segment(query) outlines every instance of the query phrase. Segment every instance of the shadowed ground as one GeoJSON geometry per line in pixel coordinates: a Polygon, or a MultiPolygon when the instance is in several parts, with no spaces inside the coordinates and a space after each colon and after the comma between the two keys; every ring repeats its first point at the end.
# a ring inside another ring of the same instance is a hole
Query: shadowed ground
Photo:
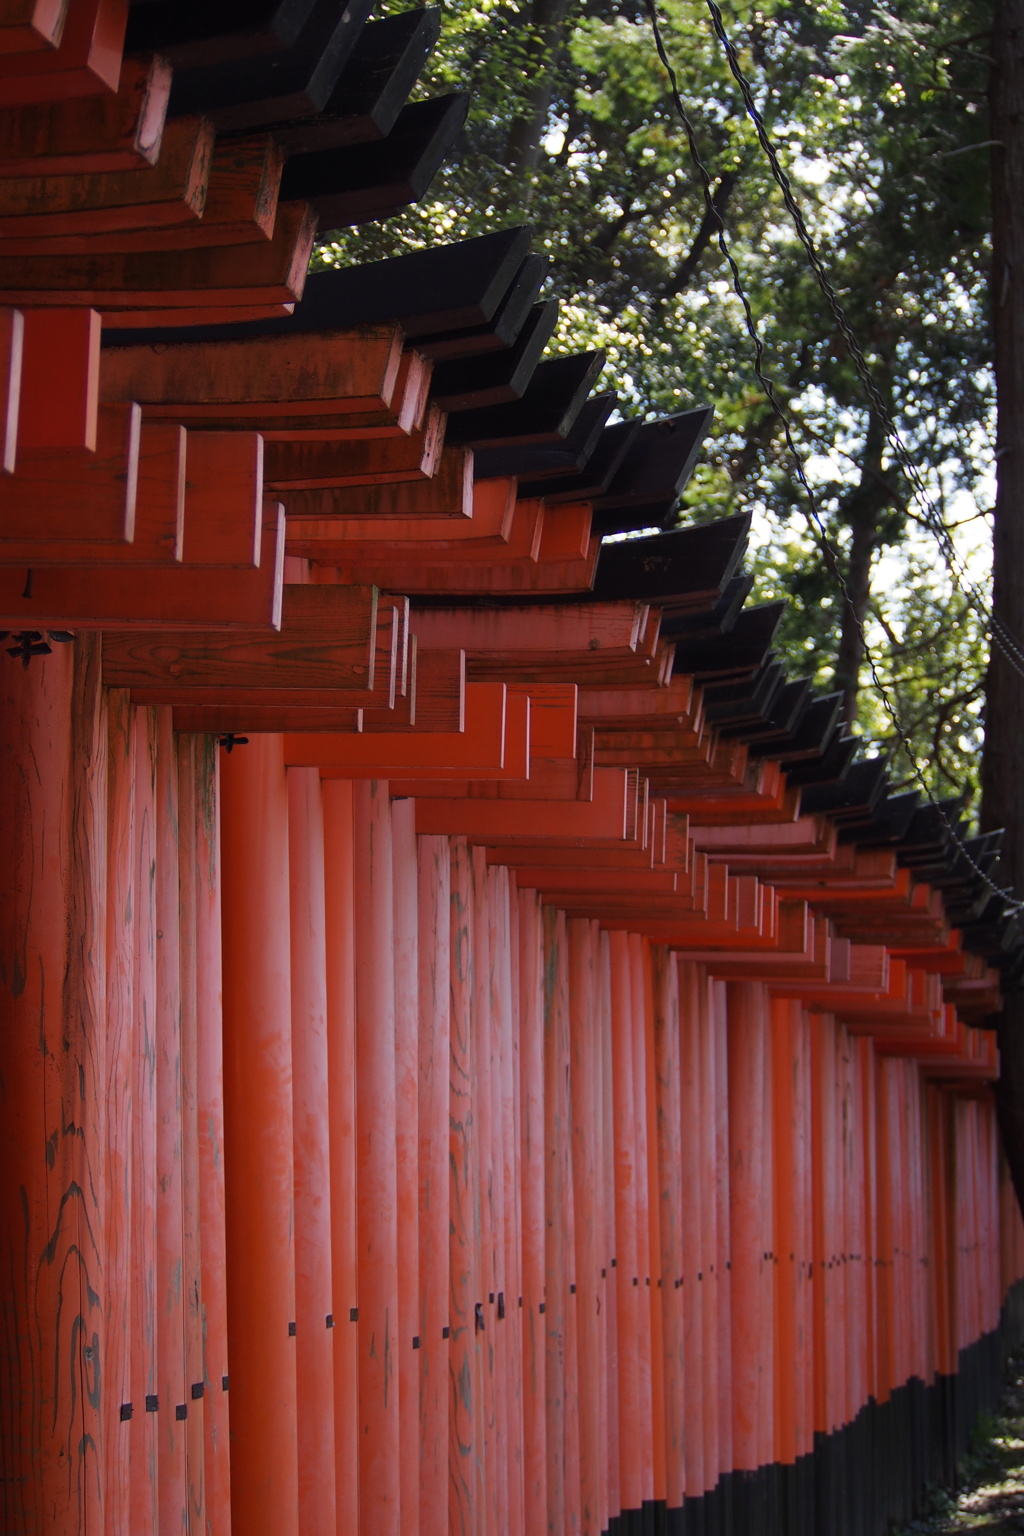
{"type": "Polygon", "coordinates": [[[971,1449],[961,1465],[957,1492],[935,1489],[930,1492],[927,1515],[902,1527],[896,1536],[927,1533],[931,1536],[950,1536],[962,1532],[985,1532],[992,1536],[1017,1536],[1024,1531],[1024,1351],[1017,1352],[1008,1363],[1007,1385],[995,1415],[983,1417],[972,1439],[971,1449]]]}

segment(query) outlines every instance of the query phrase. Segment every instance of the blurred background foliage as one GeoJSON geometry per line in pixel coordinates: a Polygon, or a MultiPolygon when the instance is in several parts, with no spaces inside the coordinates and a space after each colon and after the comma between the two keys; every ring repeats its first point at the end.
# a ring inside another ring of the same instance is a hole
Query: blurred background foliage
{"type": "MultiPolygon", "coordinates": [[[[389,222],[335,232],[318,250],[317,264],[360,262],[529,221],[551,261],[549,290],[563,300],[557,350],[607,349],[605,386],[618,392],[622,414],[660,415],[710,401],[717,408],[713,432],[678,512],[681,523],[752,511],[757,599],[790,598],[779,641],[792,673],[844,692],[848,719],[870,747],[892,754],[896,781],[913,781],[861,654],[860,636],[822,560],[776,419],[753,374],[753,354],[642,4],[604,0],[447,0],[440,43],[419,87],[422,95],[469,88],[473,103],[461,144],[423,201],[389,222]]],[[[993,484],[993,389],[988,318],[989,214],[986,91],[989,12],[978,0],[902,0],[893,10],[855,0],[764,4],[727,10],[724,23],[879,389],[942,514],[984,579],[993,484]]],[[[954,589],[793,230],[702,0],[658,0],[664,37],[766,349],[765,366],[792,415],[798,442],[882,678],[890,685],[933,788],[944,794],[976,790],[987,644],[983,623],[954,589]]]]}

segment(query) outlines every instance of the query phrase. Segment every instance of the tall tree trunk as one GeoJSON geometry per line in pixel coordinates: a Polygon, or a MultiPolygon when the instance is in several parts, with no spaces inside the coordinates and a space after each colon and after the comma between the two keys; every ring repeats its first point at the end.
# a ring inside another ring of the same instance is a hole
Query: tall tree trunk
{"type": "Polygon", "coordinates": [[[862,632],[870,596],[870,571],[874,545],[874,530],[865,520],[859,519],[852,524],[850,552],[845,572],[845,580],[851,603],[843,603],[840,638],[834,677],[834,686],[843,693],[842,718],[847,727],[852,725],[856,718],[861,669],[864,651],[862,632]]]}
{"type": "Polygon", "coordinates": [[[869,416],[858,483],[844,501],[839,511],[851,529],[850,551],[843,576],[850,601],[843,604],[834,686],[843,692],[843,720],[848,727],[856,720],[861,668],[864,660],[863,629],[870,599],[872,558],[878,545],[879,517],[893,499],[882,471],[882,456],[886,439],[883,425],[873,410],[869,416]]]}
{"type": "MultiPolygon", "coordinates": [[[[1024,115],[1024,0],[994,0],[989,134],[996,143],[992,163],[993,244],[992,303],[998,429],[997,488],[994,524],[993,612],[1016,638],[1024,635],[1024,115]]],[[[1004,868],[1017,896],[1024,894],[1024,680],[993,642],[987,681],[986,732],[982,771],[982,824],[985,829],[1004,827],[1004,868]]],[[[1004,1146],[1020,1204],[1024,1210],[1024,990],[1007,989],[997,1025],[1001,1063],[996,1099],[1004,1146]]]]}
{"type": "Polygon", "coordinates": [[[505,154],[505,165],[523,178],[536,167],[549,113],[559,52],[562,48],[566,24],[572,0],[534,0],[526,24],[532,35],[527,49],[526,70],[529,83],[521,98],[521,111],[510,127],[505,154]]]}

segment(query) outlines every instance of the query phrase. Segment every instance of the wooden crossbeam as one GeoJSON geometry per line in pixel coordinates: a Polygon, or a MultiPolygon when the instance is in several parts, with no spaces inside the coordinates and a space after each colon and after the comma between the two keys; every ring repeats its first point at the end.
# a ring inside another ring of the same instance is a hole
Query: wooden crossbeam
{"type": "MultiPolygon", "coordinates": [[[[113,566],[132,568],[175,565],[181,562],[185,519],[185,481],[186,437],[184,428],[169,422],[142,423],[136,455],[134,504],[132,509],[130,540],[119,542],[103,537],[102,528],[119,516],[116,505],[94,505],[91,511],[75,505],[74,464],[70,464],[71,486],[62,486],[59,509],[65,516],[56,534],[47,537],[44,530],[55,521],[45,485],[39,492],[41,502],[36,533],[19,541],[0,536],[0,560],[2,564],[37,568],[45,566],[113,566]],[[87,532],[92,525],[100,529],[95,538],[87,532]],[[59,531],[67,526],[67,537],[59,531]]],[[[111,467],[111,497],[120,497],[123,507],[125,470],[115,458],[111,467]]],[[[0,531],[7,523],[0,509],[0,531]]],[[[98,454],[94,469],[103,463],[98,454]]]]}
{"type": "Polygon", "coordinates": [[[0,627],[11,629],[124,629],[161,630],[278,629],[280,625],[284,550],[284,512],[278,503],[265,508],[260,566],[253,571],[235,571],[229,581],[219,569],[179,567],[135,573],[129,582],[118,569],[66,567],[36,569],[27,583],[25,571],[16,567],[0,567],[0,627]]]}
{"type": "Polygon", "coordinates": [[[67,7],[66,18],[56,47],[21,53],[0,53],[0,106],[59,100],[91,94],[117,91],[127,16],[127,0],[77,0],[67,7]]]}
{"type": "Polygon", "coordinates": [[[272,238],[252,244],[147,253],[113,253],[95,256],[0,256],[0,303],[46,306],[83,305],[99,308],[188,311],[201,304],[217,311],[233,306],[276,305],[296,301],[302,294],[315,232],[315,220],[305,205],[291,203],[280,211],[272,238]]]}
{"type": "Polygon", "coordinates": [[[279,440],[269,443],[266,458],[267,487],[283,493],[299,490],[379,485],[432,478],[439,470],[442,459],[445,416],[437,407],[432,407],[422,428],[407,435],[347,442],[316,440],[279,440]]]}
{"type": "MultiPolygon", "coordinates": [[[[186,189],[179,204],[174,201],[175,187],[168,168],[168,185],[160,190],[153,186],[169,160],[165,149],[155,170],[135,170],[120,178],[102,208],[90,206],[67,213],[11,218],[0,236],[0,254],[36,254],[97,255],[122,252],[156,252],[244,244],[273,236],[284,156],[272,138],[264,135],[242,140],[229,140],[207,148],[192,190],[186,189]],[[110,195],[122,195],[124,204],[109,206],[110,195]]],[[[188,124],[192,119],[173,121],[164,138],[173,141],[179,121],[188,124]]],[[[209,125],[203,122],[204,132],[210,137],[209,125]]],[[[83,183],[85,178],[62,178],[83,183]]]]}
{"type": "Polygon", "coordinates": [[[135,169],[155,163],[161,148],[172,72],[165,58],[150,56],[124,60],[118,92],[0,109],[0,177],[30,177],[98,174],[135,169]]]}
{"type": "Polygon", "coordinates": [[[97,450],[101,321],[95,309],[29,309],[24,312],[24,348],[18,430],[19,447],[30,450],[74,449],[97,450]]]}
{"type": "MultiPolygon", "coordinates": [[[[367,692],[374,687],[378,609],[376,588],[360,587],[285,585],[279,633],[228,636],[219,632],[183,634],[180,638],[166,633],[104,637],[104,676],[111,685],[131,688],[138,701],[167,702],[163,693],[157,700],[154,691],[204,687],[208,689],[278,689],[284,696],[296,689],[320,690],[357,689],[367,692]]],[[[388,652],[382,658],[387,668],[388,652]]]]}
{"type": "Polygon", "coordinates": [[[33,51],[54,48],[58,45],[66,17],[68,0],[11,0],[0,23],[0,53],[21,55],[33,51]]]}
{"type": "Polygon", "coordinates": [[[203,118],[184,118],[167,124],[156,164],[83,176],[78,172],[6,179],[0,187],[0,253],[9,258],[17,252],[9,243],[13,237],[49,237],[28,253],[37,255],[60,247],[48,243],[62,236],[99,234],[155,226],[179,226],[202,219],[213,158],[214,132],[211,124],[203,118]]]}
{"type": "Polygon", "coordinates": [[[288,336],[219,343],[189,343],[157,349],[146,346],[115,346],[102,352],[100,382],[102,397],[107,400],[139,399],[149,414],[216,426],[222,414],[253,427],[293,413],[299,402],[308,411],[355,413],[389,406],[398,379],[402,346],[401,334],[394,325],[312,336],[288,336]]]}
{"type": "Polygon", "coordinates": [[[17,473],[5,482],[0,510],[0,553],[6,546],[61,541],[116,544],[130,541],[133,537],[142,410],[135,404],[104,405],[100,410],[95,454],[73,450],[24,450],[18,453],[17,473]]]}
{"type": "Polygon", "coordinates": [[[315,734],[287,736],[284,745],[285,761],[288,766],[314,766],[340,777],[407,777],[427,770],[431,773],[501,770],[505,767],[507,749],[520,755],[528,750],[529,703],[520,697],[510,703],[503,683],[466,687],[465,728],[462,732],[408,733],[379,733],[351,739],[315,734]],[[506,725],[511,731],[506,742],[506,725]]]}
{"type": "Polygon", "coordinates": [[[21,311],[9,308],[0,309],[0,474],[11,474],[15,469],[23,375],[24,318],[21,311]]]}

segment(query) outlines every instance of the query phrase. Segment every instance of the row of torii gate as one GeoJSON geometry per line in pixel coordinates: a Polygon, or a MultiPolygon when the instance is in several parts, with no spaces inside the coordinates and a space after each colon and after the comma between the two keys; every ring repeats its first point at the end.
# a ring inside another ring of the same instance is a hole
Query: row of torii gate
{"type": "Polygon", "coordinates": [[[981,879],[998,839],[975,839],[967,862],[934,809],[889,789],[883,764],[857,761],[832,699],[787,676],[770,647],[779,609],[747,604],[743,517],[663,533],[711,421],[705,408],[655,423],[618,419],[598,354],[544,356],[558,316],[526,228],[305,279],[316,229],[381,217],[422,194],[465,116],[464,98],[407,103],[438,26],[430,10],[373,18],[359,1],[1,0],[0,17],[0,785],[1,1526],[7,1535],[478,1536],[671,1531],[693,1536],[873,1536],[912,1512],[927,1480],[947,1479],[1021,1329],[1024,1233],[999,1156],[990,1086],[999,1066],[989,1021],[1020,942],[981,879]]]}

